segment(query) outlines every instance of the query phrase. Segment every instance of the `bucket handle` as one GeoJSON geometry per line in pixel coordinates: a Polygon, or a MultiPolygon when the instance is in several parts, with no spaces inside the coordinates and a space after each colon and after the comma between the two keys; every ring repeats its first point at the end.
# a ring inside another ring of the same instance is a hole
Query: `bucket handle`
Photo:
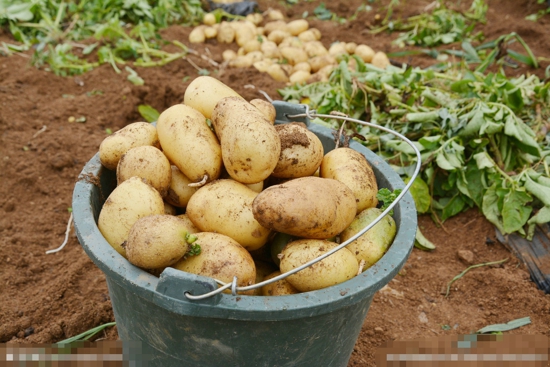
{"type": "Polygon", "coordinates": [[[202,300],[221,293],[227,289],[231,289],[231,293],[236,296],[238,292],[253,290],[283,279],[304,269],[322,260],[350,244],[373,227],[394,208],[407,192],[420,172],[421,164],[421,154],[417,147],[405,136],[393,130],[373,123],[355,119],[339,113],[329,114],[319,114],[314,110],[310,110],[308,105],[300,105],[305,107],[305,112],[297,114],[283,114],[288,119],[300,119],[304,118],[309,119],[319,118],[334,119],[351,122],[381,130],[391,134],[399,138],[409,144],[416,154],[417,160],[415,169],[410,180],[402,190],[402,191],[390,205],[373,221],[356,234],[347,240],[331,250],[308,262],[288,272],[284,273],[265,281],[248,286],[241,287],[237,286],[237,277],[234,277],[232,283],[225,283],[219,280],[214,280],[222,286],[210,292],[199,295],[194,295],[189,292],[184,293],[189,300],[202,300]]]}

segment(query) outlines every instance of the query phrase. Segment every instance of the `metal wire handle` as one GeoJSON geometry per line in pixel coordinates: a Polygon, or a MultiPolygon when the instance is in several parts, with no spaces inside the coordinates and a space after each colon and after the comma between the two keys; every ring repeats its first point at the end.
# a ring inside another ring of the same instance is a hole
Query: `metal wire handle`
{"type": "Polygon", "coordinates": [[[236,275],[231,283],[225,283],[219,280],[214,280],[222,286],[213,291],[200,295],[193,295],[185,291],[185,296],[191,300],[202,300],[222,292],[227,289],[231,288],[232,294],[237,296],[237,292],[242,292],[263,287],[265,285],[281,280],[306,268],[320,261],[338,251],[357,239],[373,227],[394,208],[407,192],[420,172],[421,164],[421,155],[419,150],[408,138],[401,134],[388,128],[368,122],[363,121],[338,114],[317,114],[315,110],[309,110],[309,106],[305,105],[306,112],[301,114],[291,115],[286,115],[287,118],[293,119],[306,117],[310,119],[319,118],[334,119],[352,122],[381,130],[391,134],[401,139],[410,145],[414,151],[417,157],[416,167],[410,180],[402,190],[402,191],[392,203],[373,221],[356,234],[347,240],[331,250],[308,262],[290,271],[277,276],[265,281],[248,286],[240,287],[237,286],[237,279],[236,275]]]}

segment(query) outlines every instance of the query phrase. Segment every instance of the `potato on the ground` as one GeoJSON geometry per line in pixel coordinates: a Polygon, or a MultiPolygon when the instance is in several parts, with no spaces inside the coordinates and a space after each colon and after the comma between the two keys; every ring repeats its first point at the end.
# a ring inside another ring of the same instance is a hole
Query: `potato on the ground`
{"type": "Polygon", "coordinates": [[[371,65],[384,69],[388,66],[390,65],[390,61],[386,54],[384,52],[378,51],[380,52],[376,52],[371,61],[371,65]]]}
{"type": "Polygon", "coordinates": [[[207,118],[210,119],[214,108],[219,101],[223,98],[231,96],[235,97],[242,98],[238,93],[228,86],[215,78],[208,76],[199,76],[192,81],[185,90],[183,103],[188,106],[192,107],[198,111],[207,118]]]}
{"type": "Polygon", "coordinates": [[[172,176],[170,185],[165,200],[176,207],[185,208],[188,202],[191,197],[198,189],[198,187],[190,186],[188,185],[193,183],[193,181],[183,174],[175,165],[171,165],[171,170],[172,176]]]}
{"type": "Polygon", "coordinates": [[[156,269],[169,266],[181,259],[190,250],[190,245],[185,238],[189,232],[184,221],[178,217],[164,214],[165,215],[151,215],[138,219],[133,225],[129,233],[128,238],[124,246],[128,260],[134,265],[144,269],[156,269]]]}
{"type": "Polygon", "coordinates": [[[366,45],[362,44],[357,46],[354,52],[354,54],[360,57],[364,62],[369,63],[371,62],[375,54],[374,50],[370,47],[366,45]]]}
{"type": "Polygon", "coordinates": [[[309,176],[313,175],[320,165],[324,155],[324,151],[322,143],[319,138],[302,123],[288,123],[275,126],[281,141],[281,153],[277,164],[271,176],[282,178],[295,178],[309,176]]]}
{"type": "MultiPolygon", "coordinates": [[[[386,215],[373,227],[361,236],[346,246],[354,255],[360,261],[364,259],[365,263],[363,271],[375,264],[384,254],[395,238],[396,232],[396,224],[394,220],[390,215],[386,215]]],[[[358,233],[377,218],[383,211],[378,208],[369,208],[359,213],[349,227],[341,233],[340,238],[342,242],[346,241],[358,233]]]]}
{"type": "Polygon", "coordinates": [[[337,180],[343,183],[351,189],[355,196],[357,201],[357,213],[367,208],[375,207],[378,203],[377,195],[378,191],[378,186],[374,172],[364,155],[353,149],[345,147],[341,147],[333,150],[325,154],[320,167],[320,176],[324,178],[329,178],[337,180]]]}
{"type": "Polygon", "coordinates": [[[207,182],[218,178],[221,172],[222,163],[221,148],[217,138],[206,122],[206,118],[195,108],[182,104],[177,104],[163,111],[158,118],[157,125],[158,137],[165,155],[181,172],[193,182],[200,182],[206,177],[207,182]]]}
{"type": "Polygon", "coordinates": [[[309,22],[305,19],[296,19],[298,20],[294,20],[287,23],[287,29],[292,36],[296,36],[300,35],[304,31],[308,30],[309,26],[309,22]]]}
{"type": "Polygon", "coordinates": [[[159,192],[141,179],[137,177],[133,177],[123,182],[112,191],[105,202],[100,212],[98,220],[98,227],[106,241],[118,252],[126,258],[126,252],[121,245],[127,240],[129,232],[133,224],[139,219],[146,216],[156,214],[164,214],[164,202],[159,192]]]}
{"type": "MultiPolygon", "coordinates": [[[[286,278],[285,278],[266,285],[262,286],[261,291],[262,296],[277,296],[290,295],[300,293],[292,284],[288,282],[286,278]]],[[[266,281],[271,279],[282,274],[280,270],[276,270],[264,278],[263,280],[266,281]]]]}
{"type": "MultiPolygon", "coordinates": [[[[235,275],[238,281],[236,286],[248,286],[254,284],[256,277],[256,270],[254,262],[247,250],[230,237],[217,233],[202,232],[193,234],[196,236],[196,243],[200,245],[201,251],[199,255],[186,257],[171,266],[177,269],[195,274],[213,278],[226,283],[231,283],[235,275]]],[[[249,291],[245,294],[253,294],[253,291],[249,291]]]]}
{"type": "Polygon", "coordinates": [[[270,175],[277,164],[279,158],[281,147],[280,139],[274,127],[257,108],[242,98],[236,97],[225,97],[217,104],[212,113],[212,123],[220,140],[223,162],[228,174],[237,181],[247,184],[257,183],[266,179],[270,175]]]}
{"type": "Polygon", "coordinates": [[[188,203],[186,213],[191,221],[203,232],[217,232],[230,237],[247,249],[251,251],[259,248],[267,242],[271,230],[260,225],[252,213],[252,203],[258,193],[252,190],[245,185],[231,179],[219,179],[200,188],[190,199],[188,203]]]}
{"type": "MultiPolygon", "coordinates": [[[[316,263],[298,272],[287,277],[287,281],[300,291],[304,292],[316,290],[339,284],[356,276],[359,268],[358,262],[354,255],[347,248],[342,248],[331,255],[316,263]]],[[[305,239],[295,241],[291,242],[283,249],[280,264],[280,269],[282,273],[286,273],[328,252],[339,245],[325,240],[305,239]]]]}
{"type": "Polygon", "coordinates": [[[101,143],[99,149],[99,157],[102,165],[111,170],[115,170],[122,155],[132,148],[146,145],[160,147],[156,127],[146,122],[136,122],[128,125],[105,138],[101,143]]]}
{"type": "Polygon", "coordinates": [[[162,197],[166,197],[172,178],[172,174],[170,162],[163,153],[158,148],[151,146],[141,146],[130,149],[122,156],[116,169],[117,183],[118,185],[131,177],[136,176],[145,179],[152,186],[159,191],[162,197]]]}
{"type": "Polygon", "coordinates": [[[348,227],[355,217],[356,213],[356,199],[351,190],[344,184],[335,180],[311,176],[293,179],[282,184],[269,187],[256,196],[253,202],[253,211],[254,217],[264,227],[277,231],[305,238],[326,239],[334,236],[348,227]]]}

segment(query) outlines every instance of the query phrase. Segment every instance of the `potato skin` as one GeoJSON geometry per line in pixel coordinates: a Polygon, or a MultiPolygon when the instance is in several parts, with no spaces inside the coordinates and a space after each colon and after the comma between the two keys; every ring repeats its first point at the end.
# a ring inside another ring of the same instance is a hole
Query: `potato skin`
{"type": "Polygon", "coordinates": [[[199,182],[208,174],[208,181],[212,181],[220,176],[222,164],[221,149],[217,137],[207,124],[206,119],[201,113],[192,107],[181,104],[177,104],[168,108],[160,114],[157,123],[157,129],[159,140],[165,155],[179,170],[193,182],[199,182]]]}
{"type": "Polygon", "coordinates": [[[236,97],[228,97],[222,99],[216,106],[212,114],[212,121],[217,135],[220,140],[223,160],[224,165],[229,175],[238,182],[249,184],[257,183],[264,180],[271,175],[278,161],[281,148],[280,138],[274,127],[257,108],[243,99],[236,97]]]}
{"type": "Polygon", "coordinates": [[[281,141],[281,153],[277,165],[272,174],[273,177],[284,178],[295,178],[309,176],[313,175],[320,165],[323,159],[324,151],[322,143],[316,135],[307,129],[306,125],[299,123],[288,123],[275,126],[281,141]]]}
{"type": "Polygon", "coordinates": [[[117,183],[119,184],[131,177],[136,176],[144,179],[160,193],[163,198],[167,195],[172,177],[170,163],[164,154],[158,148],[151,146],[141,146],[130,149],[122,156],[116,169],[117,177],[117,183]]]}
{"type": "Polygon", "coordinates": [[[337,180],[343,183],[351,189],[355,196],[357,201],[357,214],[367,208],[375,207],[378,203],[377,195],[378,191],[377,181],[371,166],[362,154],[350,148],[342,147],[333,150],[325,154],[320,167],[320,176],[324,178],[329,178],[337,180]]]}
{"type": "Polygon", "coordinates": [[[171,180],[169,188],[165,200],[169,203],[177,207],[185,208],[190,198],[198,189],[198,187],[193,187],[187,186],[194,181],[192,181],[179,170],[175,165],[171,165],[171,180]]]}
{"type": "Polygon", "coordinates": [[[125,246],[124,246],[128,260],[134,265],[144,269],[156,269],[169,266],[181,259],[189,249],[189,245],[184,238],[188,232],[185,222],[181,219],[175,216],[169,215],[150,215],[145,217],[138,219],[131,228],[125,246]]]}
{"type": "Polygon", "coordinates": [[[260,110],[266,119],[273,124],[275,123],[276,117],[276,110],[272,103],[269,102],[261,99],[254,99],[249,102],[254,106],[259,110],[260,110]]]}
{"type": "Polygon", "coordinates": [[[207,118],[211,119],[212,112],[217,103],[223,98],[231,96],[243,99],[238,93],[228,86],[215,78],[208,76],[199,76],[192,81],[188,86],[184,94],[184,99],[183,103],[188,106],[192,107],[197,110],[207,118]]]}
{"type": "Polygon", "coordinates": [[[264,227],[280,232],[304,238],[319,239],[328,239],[338,234],[350,225],[355,217],[356,211],[356,202],[352,191],[345,185],[335,180],[311,176],[294,179],[281,184],[269,187],[260,193],[253,201],[253,211],[254,217],[264,227]]]}
{"type": "Polygon", "coordinates": [[[135,147],[148,145],[157,147],[160,147],[156,127],[146,122],[136,122],[128,125],[105,138],[101,143],[99,149],[99,157],[102,165],[111,170],[115,170],[122,155],[130,149],[135,147]]]}
{"type": "Polygon", "coordinates": [[[260,225],[253,215],[252,210],[252,203],[258,193],[244,185],[231,179],[219,179],[200,188],[189,200],[186,213],[191,221],[203,232],[215,232],[223,234],[232,238],[249,251],[255,250],[263,246],[267,241],[271,231],[260,225]]]}
{"type": "Polygon", "coordinates": [[[141,179],[137,177],[132,177],[122,183],[114,189],[105,202],[99,215],[98,222],[98,228],[106,240],[117,252],[126,257],[126,252],[121,245],[127,240],[132,225],[139,219],[146,216],[156,214],[164,214],[164,202],[159,192],[141,179]]]}
{"type": "Polygon", "coordinates": [[[198,239],[194,242],[200,245],[202,251],[199,255],[183,258],[172,266],[177,269],[191,273],[213,278],[228,283],[233,281],[233,277],[237,276],[238,281],[237,286],[248,286],[254,284],[256,277],[256,270],[254,262],[249,252],[231,238],[222,234],[206,232],[201,232],[194,234],[198,239]]]}
{"type": "MultiPolygon", "coordinates": [[[[365,260],[364,271],[376,263],[384,254],[395,238],[396,232],[396,224],[392,216],[386,215],[373,227],[357,239],[346,246],[354,255],[358,261],[365,260]]],[[[340,236],[342,243],[352,237],[376,219],[383,212],[378,208],[368,208],[358,214],[354,220],[347,229],[342,232],[340,236]]]]}
{"type": "MultiPolygon", "coordinates": [[[[261,294],[264,296],[277,296],[290,295],[300,293],[296,288],[285,279],[281,279],[281,280],[265,285],[261,288],[261,294]]],[[[266,281],[271,279],[282,274],[281,271],[278,270],[266,276],[263,280],[266,281]]]]}
{"type": "MultiPolygon", "coordinates": [[[[286,280],[298,290],[302,292],[317,290],[341,283],[356,276],[358,271],[359,266],[357,260],[351,252],[344,247],[333,254],[322,260],[294,274],[288,276],[286,280]]],[[[338,246],[338,244],[324,240],[303,239],[289,243],[283,250],[280,265],[281,272],[286,273],[314,259],[338,246]]]]}

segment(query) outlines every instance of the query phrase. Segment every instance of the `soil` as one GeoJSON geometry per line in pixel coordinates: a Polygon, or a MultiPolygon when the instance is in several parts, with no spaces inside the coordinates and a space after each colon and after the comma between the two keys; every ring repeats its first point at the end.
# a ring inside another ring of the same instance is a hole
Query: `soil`
{"type": "MultiPolygon", "coordinates": [[[[45,70],[29,66],[30,54],[16,54],[9,57],[0,57],[0,318],[0,342],[17,343],[53,343],[115,320],[104,275],[85,254],[72,230],[65,249],[53,254],[45,254],[47,250],[57,248],[64,240],[75,181],[84,165],[96,152],[108,129],[115,131],[130,123],[142,120],[137,110],[139,104],[148,104],[160,111],[182,101],[186,87],[198,74],[197,66],[208,70],[247,99],[262,98],[261,90],[274,99],[280,99],[277,89],[285,86],[252,69],[217,69],[200,57],[193,55],[158,68],[134,68],[145,81],[144,86],[136,86],[127,81],[125,72],[118,74],[107,64],[77,77],[59,77],[45,70]]],[[[427,215],[419,218],[419,228],[438,248],[428,253],[415,248],[400,274],[375,296],[348,366],[375,366],[375,351],[386,341],[471,333],[487,325],[529,316],[532,323],[508,333],[550,336],[550,297],[537,289],[524,265],[496,240],[494,228],[477,210],[473,209],[448,220],[440,228],[427,215]],[[447,297],[444,293],[448,282],[470,265],[508,258],[503,264],[473,269],[453,284],[447,297]]],[[[487,40],[516,31],[539,57],[550,58],[549,15],[536,22],[525,20],[525,16],[543,8],[535,0],[489,0],[488,22],[480,27],[487,40]]],[[[373,11],[360,13],[356,20],[340,25],[334,22],[311,20],[312,25],[320,29],[326,46],[335,40],[369,44],[374,50],[398,51],[391,43],[396,35],[382,33],[375,36],[368,33],[368,27],[376,23],[375,14],[385,17],[387,1],[372,2],[373,11]]],[[[261,11],[271,7],[283,10],[289,18],[300,18],[306,10],[311,14],[320,1],[302,1],[291,7],[279,0],[258,1],[261,11]]],[[[362,2],[357,0],[334,0],[326,3],[328,9],[344,18],[351,17],[362,2]]],[[[431,1],[411,0],[402,2],[395,10],[395,17],[420,14],[431,1]]],[[[219,62],[224,47],[210,41],[205,45],[193,46],[197,52],[219,62]]],[[[186,42],[190,28],[175,25],[161,32],[165,39],[186,42]]],[[[543,79],[547,61],[537,70],[525,66],[506,69],[510,75],[535,74],[543,79]]],[[[435,62],[428,56],[392,60],[424,67],[435,62]]],[[[98,338],[117,339],[117,328],[110,328],[98,338]]],[[[6,29],[0,31],[0,41],[12,41],[6,29]]]]}

